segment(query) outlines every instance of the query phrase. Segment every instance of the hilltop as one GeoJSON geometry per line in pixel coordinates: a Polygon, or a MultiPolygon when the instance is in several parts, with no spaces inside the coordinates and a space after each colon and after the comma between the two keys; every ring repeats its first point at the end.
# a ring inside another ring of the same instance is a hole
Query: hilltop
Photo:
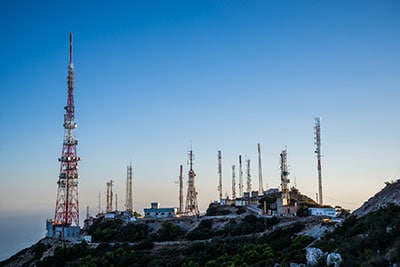
{"type": "MultiPolygon", "coordinates": [[[[344,220],[327,220],[326,218],[305,216],[270,216],[253,214],[248,210],[232,206],[219,206],[211,203],[207,213],[210,216],[162,219],[142,219],[130,224],[120,219],[110,220],[103,217],[97,219],[89,226],[84,229],[85,233],[93,237],[92,243],[82,242],[71,243],[45,238],[34,245],[1,262],[0,266],[175,266],[347,266],[396,266],[400,261],[400,214],[399,197],[400,181],[387,183],[385,188],[372,197],[351,215],[344,220]]],[[[294,191],[290,196],[301,204],[301,214],[308,207],[318,205],[313,200],[294,191]]],[[[261,198],[260,204],[271,199],[261,198]]]]}
{"type": "Polygon", "coordinates": [[[362,206],[355,210],[354,210],[352,214],[359,217],[363,216],[378,209],[382,207],[388,206],[389,204],[400,205],[400,179],[394,182],[386,182],[385,184],[386,186],[380,191],[370,198],[365,202],[364,202],[362,206]]]}

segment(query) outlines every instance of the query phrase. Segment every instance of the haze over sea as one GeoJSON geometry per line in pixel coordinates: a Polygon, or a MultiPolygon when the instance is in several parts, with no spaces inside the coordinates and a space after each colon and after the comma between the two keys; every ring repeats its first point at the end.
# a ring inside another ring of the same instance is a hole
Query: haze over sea
{"type": "Polygon", "coordinates": [[[25,211],[20,213],[10,212],[0,214],[0,261],[4,260],[8,258],[21,250],[34,244],[45,236],[45,218],[49,217],[49,212],[43,211],[33,213],[25,211]]]}

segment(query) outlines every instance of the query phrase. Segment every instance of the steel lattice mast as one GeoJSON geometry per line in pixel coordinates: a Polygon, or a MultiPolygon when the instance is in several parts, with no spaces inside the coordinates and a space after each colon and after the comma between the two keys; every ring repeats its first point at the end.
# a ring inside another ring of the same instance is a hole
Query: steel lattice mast
{"type": "Polygon", "coordinates": [[[288,201],[289,202],[290,195],[289,192],[289,185],[290,181],[288,177],[290,173],[289,170],[289,168],[287,162],[287,150],[286,148],[281,152],[280,156],[280,160],[281,178],[282,198],[286,198],[288,201]]]}
{"type": "Polygon", "coordinates": [[[131,212],[133,212],[133,206],[132,187],[132,164],[130,163],[131,164],[127,166],[127,173],[126,192],[126,201],[125,205],[126,211],[131,212]]]}
{"type": "Polygon", "coordinates": [[[197,193],[195,187],[195,177],[196,175],[193,169],[193,152],[191,149],[189,152],[189,165],[190,169],[188,173],[188,188],[186,202],[185,213],[187,214],[192,213],[196,215],[198,215],[199,214],[197,198],[197,193]]]}
{"type": "Polygon", "coordinates": [[[70,60],[68,68],[68,94],[67,105],[65,106],[64,125],[64,137],[62,151],[62,156],[58,159],[61,163],[58,183],[58,188],[55,213],[53,224],[55,226],[69,227],[70,226],[79,226],[79,212],[78,189],[78,162],[80,161],[80,157],[78,157],[76,148],[78,141],[75,136],[75,130],[78,126],[75,122],[74,92],[74,67],[72,57],[73,46],[72,45],[72,31],[70,34],[70,60]]]}

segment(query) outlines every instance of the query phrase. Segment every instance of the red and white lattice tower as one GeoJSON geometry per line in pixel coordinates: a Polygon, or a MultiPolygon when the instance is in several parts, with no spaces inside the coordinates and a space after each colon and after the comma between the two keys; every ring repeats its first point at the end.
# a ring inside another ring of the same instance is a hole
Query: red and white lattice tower
{"type": "Polygon", "coordinates": [[[70,60],[68,68],[68,96],[67,105],[65,106],[64,125],[64,137],[62,149],[62,155],[59,159],[60,163],[60,171],[58,183],[58,187],[55,214],[53,226],[69,227],[72,226],[79,226],[79,213],[78,190],[78,163],[81,159],[77,155],[76,147],[78,143],[78,141],[75,136],[75,130],[77,126],[75,122],[75,116],[74,97],[73,93],[74,89],[74,68],[72,58],[72,33],[70,33],[70,60]]]}

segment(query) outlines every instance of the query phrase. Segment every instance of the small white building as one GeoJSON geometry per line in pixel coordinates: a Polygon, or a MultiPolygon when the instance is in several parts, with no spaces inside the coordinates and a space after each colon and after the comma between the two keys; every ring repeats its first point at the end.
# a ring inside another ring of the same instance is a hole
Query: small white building
{"type": "Polygon", "coordinates": [[[152,202],[151,204],[151,208],[146,209],[145,207],[144,212],[145,219],[146,218],[171,218],[176,217],[177,209],[178,208],[160,208],[160,204],[157,202],[152,202]]]}
{"type": "Polygon", "coordinates": [[[310,216],[325,216],[335,218],[337,216],[336,209],[334,208],[308,208],[310,216]]]}
{"type": "Polygon", "coordinates": [[[246,205],[246,201],[242,198],[237,198],[235,201],[235,206],[239,207],[244,206],[246,205]]]}

